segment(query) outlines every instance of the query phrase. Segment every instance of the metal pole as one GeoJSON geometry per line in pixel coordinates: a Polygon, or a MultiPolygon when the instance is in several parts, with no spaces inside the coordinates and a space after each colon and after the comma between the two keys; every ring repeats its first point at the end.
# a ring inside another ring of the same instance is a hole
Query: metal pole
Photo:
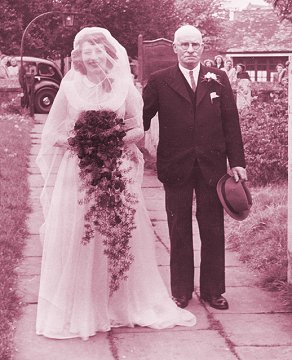
{"type": "Polygon", "coordinates": [[[51,11],[40,14],[33,19],[30,22],[26,27],[22,35],[20,50],[20,71],[20,83],[23,88],[23,74],[24,76],[23,67],[23,48],[25,36],[28,31],[29,28],[33,22],[40,18],[49,14],[58,14],[61,12],[57,11],[51,11]]]}
{"type": "Polygon", "coordinates": [[[288,257],[288,283],[292,284],[292,56],[289,56],[288,77],[288,235],[288,245],[287,243],[288,251],[287,255],[288,257]]]}
{"type": "MultiPolygon", "coordinates": [[[[21,96],[28,95],[25,93],[27,86],[26,82],[27,80],[23,66],[24,39],[31,25],[37,20],[47,15],[53,14],[65,16],[71,15],[70,16],[78,15],[81,13],[71,12],[66,12],[68,11],[63,12],[55,10],[51,11],[49,11],[41,14],[32,19],[23,32],[21,40],[20,53],[20,66],[19,81],[22,88],[23,95],[21,96]]],[[[25,106],[26,99],[25,98],[22,102],[23,106],[25,106]]],[[[31,103],[32,99],[30,96],[28,96],[28,99],[31,103]]],[[[34,104],[28,104],[30,108],[31,109],[33,105],[34,104]]],[[[73,25],[74,17],[71,25],[70,23],[70,27],[71,26],[73,25]]]]}

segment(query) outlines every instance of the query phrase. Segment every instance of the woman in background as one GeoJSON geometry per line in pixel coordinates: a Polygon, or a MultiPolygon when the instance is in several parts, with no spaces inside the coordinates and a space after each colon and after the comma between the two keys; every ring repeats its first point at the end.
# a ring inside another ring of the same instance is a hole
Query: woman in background
{"type": "Polygon", "coordinates": [[[7,67],[9,59],[8,56],[3,56],[0,61],[0,79],[7,79],[9,78],[8,71],[8,65],[7,67]]]}
{"type": "Polygon", "coordinates": [[[224,67],[221,69],[226,72],[231,85],[232,86],[236,83],[237,75],[235,68],[233,67],[233,63],[231,59],[230,58],[226,58],[224,62],[224,67]]]}
{"type": "Polygon", "coordinates": [[[8,75],[10,79],[18,79],[19,69],[17,62],[15,58],[16,57],[11,57],[9,63],[9,65],[7,69],[8,75]]]}
{"type": "Polygon", "coordinates": [[[205,59],[207,60],[204,60],[203,64],[208,67],[214,67],[214,63],[213,60],[209,59],[205,59]]]}
{"type": "Polygon", "coordinates": [[[251,96],[251,84],[250,77],[248,73],[245,69],[246,69],[245,65],[241,63],[240,63],[236,65],[237,79],[236,84],[237,82],[237,94],[236,101],[238,109],[238,110],[242,110],[247,108],[250,106],[252,97],[251,96]]]}
{"type": "Polygon", "coordinates": [[[217,69],[222,69],[224,66],[224,60],[223,56],[219,55],[216,55],[214,58],[214,67],[219,68],[217,69]]]}

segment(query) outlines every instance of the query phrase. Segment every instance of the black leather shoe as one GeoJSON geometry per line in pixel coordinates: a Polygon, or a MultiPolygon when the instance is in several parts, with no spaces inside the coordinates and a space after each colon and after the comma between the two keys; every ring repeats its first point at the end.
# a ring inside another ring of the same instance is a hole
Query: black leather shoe
{"type": "Polygon", "coordinates": [[[173,296],[172,298],[174,302],[175,302],[177,306],[181,308],[185,308],[188,305],[190,298],[189,296],[184,295],[179,297],[175,297],[173,296]]]}
{"type": "Polygon", "coordinates": [[[229,308],[228,301],[221,295],[209,295],[201,294],[200,299],[207,303],[212,307],[216,309],[222,310],[226,310],[229,308]]]}

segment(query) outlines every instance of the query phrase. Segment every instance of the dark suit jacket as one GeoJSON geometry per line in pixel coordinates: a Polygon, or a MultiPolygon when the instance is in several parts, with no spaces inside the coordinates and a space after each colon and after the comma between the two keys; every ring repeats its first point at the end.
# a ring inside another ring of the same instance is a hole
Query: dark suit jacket
{"type": "Polygon", "coordinates": [[[229,81],[225,72],[214,68],[206,67],[201,64],[195,99],[191,97],[186,80],[177,65],[159,71],[152,74],[143,92],[144,106],[143,115],[145,132],[150,128],[151,120],[158,111],[159,127],[159,141],[157,151],[157,165],[158,177],[161,182],[171,185],[176,185],[184,182],[191,174],[195,160],[199,165],[203,175],[209,185],[215,185],[221,176],[225,175],[227,168],[227,158],[231,167],[238,166],[245,167],[244,153],[237,109],[229,81]],[[213,80],[207,82],[203,77],[208,72],[215,73],[221,84],[213,80]],[[219,95],[211,101],[211,92],[219,95]]]}

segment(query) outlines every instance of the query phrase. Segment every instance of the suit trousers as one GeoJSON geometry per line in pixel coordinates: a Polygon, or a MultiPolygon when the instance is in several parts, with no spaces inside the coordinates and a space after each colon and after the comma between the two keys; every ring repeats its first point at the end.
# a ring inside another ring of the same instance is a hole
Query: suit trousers
{"type": "Polygon", "coordinates": [[[174,186],[170,186],[164,183],[165,195],[165,201],[168,223],[171,249],[170,256],[171,291],[173,296],[178,297],[185,295],[190,297],[194,289],[194,260],[193,241],[192,218],[193,196],[195,189],[196,201],[196,216],[199,228],[201,243],[200,286],[200,293],[207,295],[219,295],[225,292],[225,256],[224,219],[223,208],[219,200],[215,187],[208,184],[204,178],[197,163],[196,162],[191,176],[185,183],[174,186]]]}

